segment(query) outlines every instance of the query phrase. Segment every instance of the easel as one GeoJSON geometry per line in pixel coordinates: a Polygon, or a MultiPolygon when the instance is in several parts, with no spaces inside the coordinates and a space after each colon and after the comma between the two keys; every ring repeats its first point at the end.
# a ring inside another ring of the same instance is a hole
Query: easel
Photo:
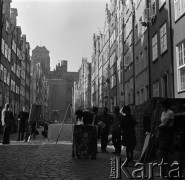
{"type": "Polygon", "coordinates": [[[152,140],[152,139],[154,136],[154,134],[156,122],[157,113],[159,112],[160,102],[158,99],[157,102],[155,110],[152,117],[152,122],[153,122],[152,124],[150,133],[146,133],[145,138],[144,144],[143,147],[141,156],[139,160],[139,162],[145,162],[143,163],[147,162],[148,158],[150,157],[152,152],[151,153],[154,144],[152,140]]]}
{"type": "Polygon", "coordinates": [[[152,138],[154,137],[156,122],[156,118],[159,111],[160,103],[158,99],[156,106],[155,111],[152,118],[153,122],[149,138],[149,141],[146,151],[144,158],[144,163],[147,162],[148,159],[150,158],[154,144],[154,139],[152,142],[152,138]]]}
{"type": "MultiPolygon", "coordinates": [[[[70,106],[71,108],[71,113],[72,113],[72,104],[70,102],[65,113],[64,117],[60,130],[57,138],[56,143],[57,144],[59,138],[62,131],[63,126],[65,122],[66,116],[70,106]]],[[[71,115],[72,115],[72,114],[71,114],[71,115]]]]}
{"type": "MultiPolygon", "coordinates": [[[[35,111],[34,110],[33,106],[36,108],[35,106],[38,106],[36,104],[32,104],[31,107],[29,114],[28,123],[28,132],[25,133],[27,134],[25,138],[25,142],[29,142],[31,138],[32,135],[34,136],[34,141],[35,139],[35,134],[38,120],[40,119],[41,114],[41,110],[40,108],[39,115],[34,116],[36,115],[32,112],[37,112],[35,111]],[[33,122],[32,118],[36,118],[35,123],[36,123],[35,126],[34,132],[32,133],[32,129],[31,122],[33,123],[33,122]],[[29,137],[28,135],[29,133],[29,137]]],[[[48,140],[49,142],[49,139],[48,140]]]]}

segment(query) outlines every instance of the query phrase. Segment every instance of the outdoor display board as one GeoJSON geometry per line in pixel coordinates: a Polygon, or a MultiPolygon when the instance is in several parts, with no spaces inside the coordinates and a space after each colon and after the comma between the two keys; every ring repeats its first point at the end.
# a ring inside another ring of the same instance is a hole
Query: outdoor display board
{"type": "Polygon", "coordinates": [[[73,140],[72,156],[75,158],[89,158],[89,156],[96,156],[97,152],[97,126],[85,125],[74,125],[73,140]]]}
{"type": "Polygon", "coordinates": [[[30,122],[37,121],[35,122],[39,121],[40,117],[41,117],[42,105],[32,104],[29,117],[29,122],[30,122]]]}

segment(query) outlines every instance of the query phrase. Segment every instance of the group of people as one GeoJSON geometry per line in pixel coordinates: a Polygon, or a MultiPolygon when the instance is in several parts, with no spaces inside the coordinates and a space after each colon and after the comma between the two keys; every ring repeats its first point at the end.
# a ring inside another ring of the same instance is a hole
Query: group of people
{"type": "MultiPolygon", "coordinates": [[[[114,107],[114,111],[113,115],[108,113],[108,109],[106,106],[102,114],[98,114],[98,107],[92,107],[92,113],[87,111],[83,111],[79,109],[75,112],[76,116],[76,124],[94,125],[98,125],[98,138],[101,139],[101,152],[106,154],[107,150],[108,138],[111,133],[112,135],[112,142],[116,151],[112,152],[116,155],[120,155],[122,147],[122,145],[126,147],[126,158],[125,165],[133,161],[134,150],[136,145],[136,140],[135,127],[137,123],[134,118],[131,114],[131,110],[129,106],[125,106],[121,109],[118,107],[114,107]]],[[[168,162],[168,158],[172,143],[173,136],[174,116],[174,111],[170,107],[169,102],[165,99],[161,101],[162,113],[160,118],[160,122],[157,139],[158,143],[158,155],[159,161],[163,160],[168,162]]]]}
{"type": "Polygon", "coordinates": [[[116,155],[120,155],[122,145],[126,146],[126,152],[127,158],[126,163],[128,163],[133,160],[134,149],[136,145],[136,141],[135,130],[136,121],[135,120],[131,114],[131,110],[129,106],[124,106],[121,110],[117,105],[115,108],[114,106],[114,111],[113,115],[112,115],[108,113],[108,109],[109,108],[105,107],[102,114],[98,114],[98,107],[93,107],[92,109],[92,113],[91,113],[87,111],[83,111],[79,109],[75,112],[76,116],[76,124],[79,125],[83,124],[86,125],[97,125],[98,127],[98,138],[101,139],[101,150],[102,154],[107,152],[108,138],[111,133],[112,135],[112,140],[115,150],[113,153],[116,155]]]}
{"type": "Polygon", "coordinates": [[[17,141],[21,141],[25,140],[26,142],[26,136],[25,132],[31,127],[31,134],[35,134],[34,133],[36,129],[36,125],[35,122],[29,122],[29,113],[27,112],[25,107],[24,106],[18,115],[19,116],[13,115],[13,113],[9,104],[7,102],[4,107],[1,111],[1,118],[2,128],[3,133],[2,144],[9,144],[10,142],[10,135],[13,123],[15,123],[16,119],[17,119],[18,123],[17,132],[18,130],[18,136],[17,141]]]}

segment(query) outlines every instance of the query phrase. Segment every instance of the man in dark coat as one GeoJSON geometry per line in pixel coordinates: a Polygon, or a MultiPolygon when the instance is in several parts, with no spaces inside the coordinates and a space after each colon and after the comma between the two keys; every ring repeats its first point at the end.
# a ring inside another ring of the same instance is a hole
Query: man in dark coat
{"type": "Polygon", "coordinates": [[[5,104],[4,110],[3,108],[1,115],[1,119],[3,128],[3,139],[2,144],[8,144],[10,143],[9,136],[11,128],[12,120],[13,122],[13,117],[11,111],[9,109],[9,104],[5,104]]]}
{"type": "Polygon", "coordinates": [[[133,162],[133,158],[134,150],[136,145],[136,141],[135,128],[136,124],[137,124],[135,120],[131,114],[131,111],[129,106],[125,106],[122,111],[124,115],[124,120],[122,124],[123,135],[123,139],[126,141],[124,143],[126,147],[126,154],[127,158],[125,162],[125,166],[126,165],[130,162],[133,162]]]}
{"type": "Polygon", "coordinates": [[[113,152],[114,154],[119,155],[120,155],[121,151],[121,144],[122,146],[121,139],[121,129],[122,131],[121,127],[124,119],[124,117],[120,112],[120,110],[118,106],[117,105],[114,109],[114,120],[112,126],[112,141],[115,148],[115,152],[113,152]]]}
{"type": "Polygon", "coordinates": [[[29,113],[25,111],[27,110],[25,108],[24,106],[22,110],[19,114],[18,117],[18,137],[17,141],[21,141],[19,140],[23,141],[24,139],[24,134],[26,129],[26,125],[29,117],[29,113]]]}
{"type": "Polygon", "coordinates": [[[101,116],[100,120],[99,125],[101,129],[101,152],[103,153],[107,152],[106,147],[107,149],[108,137],[110,129],[110,125],[113,121],[113,116],[110,114],[108,114],[108,108],[106,107],[104,107],[104,111],[102,115],[101,116]]]}

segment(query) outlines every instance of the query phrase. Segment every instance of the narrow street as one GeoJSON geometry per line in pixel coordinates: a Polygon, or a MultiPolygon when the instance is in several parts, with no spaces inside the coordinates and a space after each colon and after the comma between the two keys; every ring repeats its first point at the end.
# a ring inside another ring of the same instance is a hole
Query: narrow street
{"type": "MultiPolygon", "coordinates": [[[[49,134],[49,141],[42,137],[41,133],[37,136],[35,140],[31,139],[28,143],[16,141],[17,134],[11,134],[11,141],[10,145],[0,145],[0,180],[12,180],[41,179],[56,179],[61,180],[65,179],[78,180],[86,180],[97,179],[104,180],[109,179],[110,173],[110,157],[113,155],[110,153],[106,154],[98,153],[97,160],[78,160],[72,158],[72,143],[71,141],[72,129],[71,125],[64,125],[58,142],[56,145],[56,138],[58,135],[61,126],[53,126],[52,132],[55,132],[49,134]]],[[[109,152],[113,151],[113,149],[109,148],[109,152]]],[[[39,131],[40,131],[44,128],[40,128],[39,131]]]]}
{"type": "MultiPolygon", "coordinates": [[[[8,145],[2,145],[0,142],[0,180],[63,180],[106,180],[111,179],[111,163],[110,159],[116,157],[111,152],[115,151],[112,145],[108,145],[108,153],[100,153],[100,143],[98,143],[98,151],[97,160],[77,159],[72,158],[72,126],[67,124],[63,126],[60,136],[57,143],[56,142],[58,136],[60,131],[61,125],[54,124],[49,126],[49,141],[41,136],[41,132],[43,129],[43,127],[38,128],[39,134],[34,141],[32,137],[29,142],[16,142],[17,134],[10,134],[11,143],[8,145]]],[[[131,173],[135,170],[133,165],[127,167],[127,171],[131,173]]],[[[120,179],[129,179],[125,175],[121,169],[121,175],[120,179]]],[[[125,149],[122,149],[121,157],[123,161],[125,158],[125,149]]],[[[162,179],[159,177],[155,177],[157,170],[154,173],[154,179],[162,179]]],[[[139,156],[135,151],[135,161],[139,156]]],[[[2,135],[0,135],[0,140],[2,140],[2,135]]]]}

